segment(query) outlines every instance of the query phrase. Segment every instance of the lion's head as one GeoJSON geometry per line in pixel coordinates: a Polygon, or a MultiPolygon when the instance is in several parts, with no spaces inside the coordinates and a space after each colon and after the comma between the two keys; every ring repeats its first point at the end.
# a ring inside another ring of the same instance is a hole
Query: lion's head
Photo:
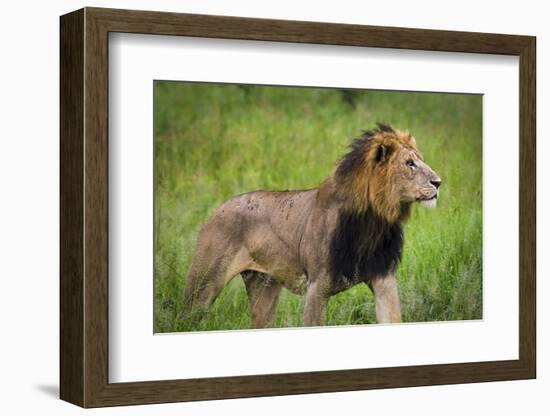
{"type": "Polygon", "coordinates": [[[392,223],[406,218],[409,212],[411,203],[420,202],[430,207],[435,207],[438,196],[438,189],[442,180],[424,161],[416,146],[415,138],[407,132],[396,130],[386,124],[378,124],[377,128],[366,132],[352,143],[349,153],[344,156],[337,166],[333,176],[337,192],[344,201],[347,211],[363,213],[371,209],[379,216],[392,223]]]}

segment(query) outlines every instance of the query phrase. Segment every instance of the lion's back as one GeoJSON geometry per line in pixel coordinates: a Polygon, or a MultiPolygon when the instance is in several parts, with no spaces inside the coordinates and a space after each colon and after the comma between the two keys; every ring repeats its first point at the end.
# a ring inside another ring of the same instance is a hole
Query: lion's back
{"type": "Polygon", "coordinates": [[[259,190],[237,195],[225,201],[218,207],[205,225],[204,229],[223,233],[230,240],[248,241],[251,245],[260,245],[261,240],[268,244],[274,244],[273,239],[282,240],[285,244],[294,245],[299,238],[309,215],[315,203],[317,192],[317,188],[307,190],[285,191],[269,191],[259,190]]]}

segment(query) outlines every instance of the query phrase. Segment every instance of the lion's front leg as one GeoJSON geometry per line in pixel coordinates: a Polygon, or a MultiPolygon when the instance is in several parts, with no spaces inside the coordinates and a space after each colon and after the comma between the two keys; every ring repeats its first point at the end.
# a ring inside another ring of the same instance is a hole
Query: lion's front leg
{"type": "Polygon", "coordinates": [[[304,312],[304,326],[318,326],[324,323],[328,298],[325,289],[324,291],[325,285],[318,281],[309,284],[306,290],[304,312]]]}
{"type": "Polygon", "coordinates": [[[374,294],[376,307],[376,315],[378,323],[397,323],[401,322],[401,315],[400,304],[397,281],[395,273],[391,272],[386,275],[374,278],[369,282],[369,286],[374,294]]]}

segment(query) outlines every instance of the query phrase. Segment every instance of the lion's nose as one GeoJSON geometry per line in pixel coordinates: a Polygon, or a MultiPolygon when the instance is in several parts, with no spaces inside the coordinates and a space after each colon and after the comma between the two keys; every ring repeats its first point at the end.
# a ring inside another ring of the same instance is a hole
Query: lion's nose
{"type": "Polygon", "coordinates": [[[442,179],[438,179],[434,180],[430,180],[430,182],[436,189],[440,186],[442,181],[440,180],[442,179]]]}

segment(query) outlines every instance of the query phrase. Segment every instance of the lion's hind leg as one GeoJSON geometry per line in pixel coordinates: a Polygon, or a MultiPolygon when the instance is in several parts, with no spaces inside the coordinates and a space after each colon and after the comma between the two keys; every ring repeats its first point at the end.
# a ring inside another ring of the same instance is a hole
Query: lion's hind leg
{"type": "Polygon", "coordinates": [[[203,317],[204,313],[234,276],[247,269],[250,259],[245,249],[241,248],[224,247],[223,251],[214,249],[211,247],[204,248],[199,244],[189,271],[183,294],[183,307],[180,315],[180,319],[190,321],[195,324],[203,317]]]}
{"type": "Polygon", "coordinates": [[[222,269],[220,264],[215,264],[207,269],[200,269],[193,264],[188,274],[183,294],[183,307],[180,316],[180,320],[188,321],[192,324],[197,323],[203,317],[204,313],[213,302],[224,286],[219,284],[220,280],[219,276],[223,273],[222,269]]]}
{"type": "Polygon", "coordinates": [[[248,270],[241,273],[245,284],[250,304],[251,315],[254,328],[264,328],[272,326],[276,316],[276,310],[279,297],[282,287],[282,285],[265,273],[248,270]]]}

